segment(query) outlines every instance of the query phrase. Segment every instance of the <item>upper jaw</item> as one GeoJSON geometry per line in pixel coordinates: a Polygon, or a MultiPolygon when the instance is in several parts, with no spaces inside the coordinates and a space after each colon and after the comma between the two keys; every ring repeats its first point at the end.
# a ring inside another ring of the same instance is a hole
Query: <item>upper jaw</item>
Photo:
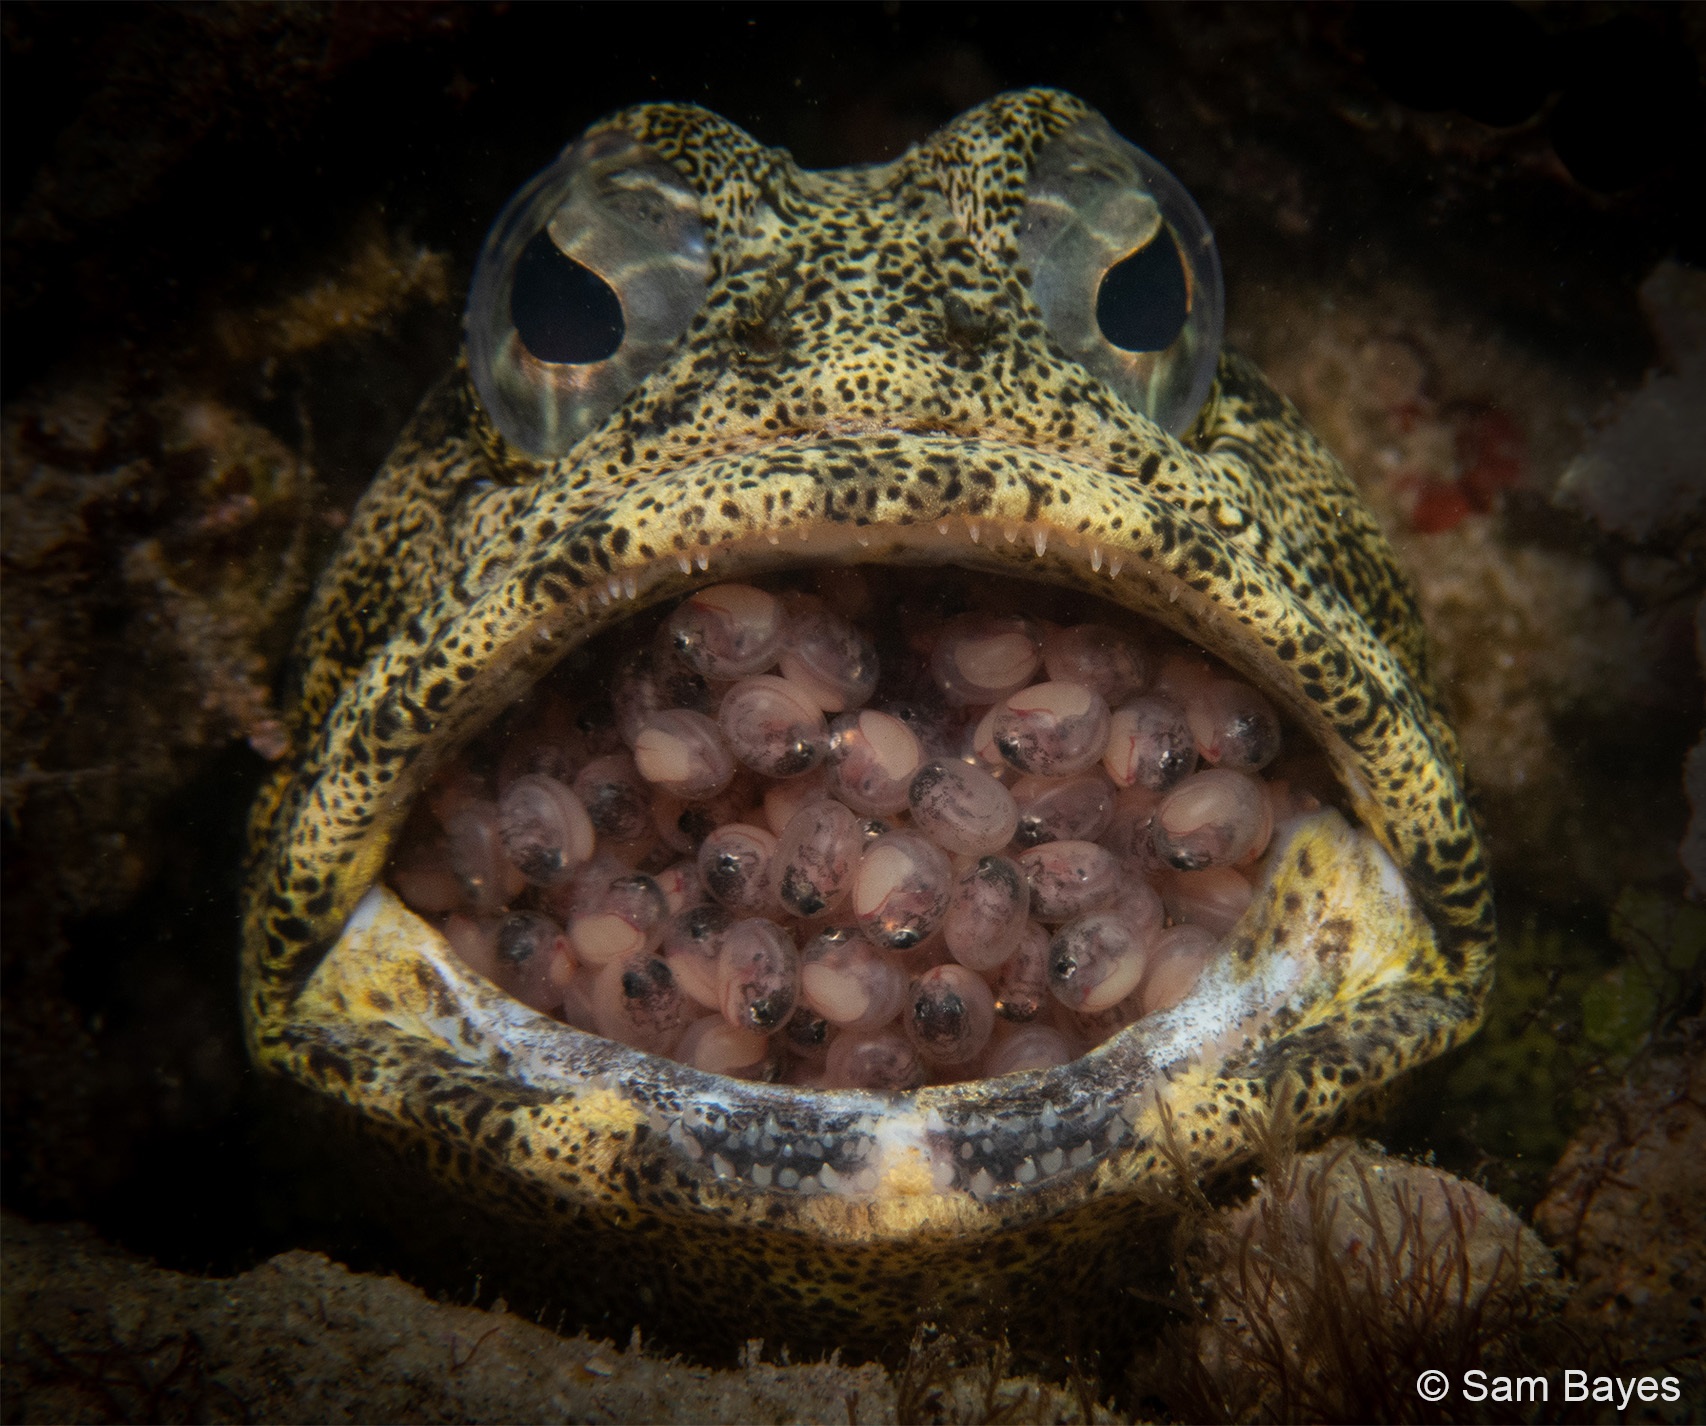
{"type": "Polygon", "coordinates": [[[299,955],[273,953],[263,981],[282,982],[277,1014],[384,864],[390,838],[441,758],[472,736],[574,646],[632,613],[700,584],[790,565],[836,561],[957,563],[1078,587],[1155,618],[1209,649],[1265,689],[1330,755],[1359,817],[1408,871],[1439,828],[1438,792],[1462,803],[1443,737],[1405,669],[1336,589],[1293,590],[1270,546],[1276,532],[1262,516],[1265,498],[1241,465],[1202,458],[1180,447],[1137,471],[1093,469],[1000,442],[914,437],[899,446],[884,435],[769,449],[758,481],[747,457],[722,457],[656,474],[585,511],[586,500],[556,482],[486,490],[464,558],[469,573],[438,596],[348,683],[296,772],[298,803],[274,824],[271,858],[283,877],[319,883],[299,955]],[[1381,767],[1404,763],[1438,769],[1449,785],[1428,790],[1382,781],[1381,767]],[[492,555],[497,530],[551,529],[549,536],[509,544],[516,555],[492,555]]]}

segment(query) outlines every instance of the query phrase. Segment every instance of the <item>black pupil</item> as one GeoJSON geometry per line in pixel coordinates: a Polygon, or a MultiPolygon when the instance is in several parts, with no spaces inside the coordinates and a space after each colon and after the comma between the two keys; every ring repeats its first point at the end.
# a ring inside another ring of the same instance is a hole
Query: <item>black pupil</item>
{"type": "Polygon", "coordinates": [[[511,320],[526,349],[540,361],[563,364],[586,364],[607,359],[619,349],[626,328],[616,293],[599,275],[558,249],[544,228],[524,248],[515,266],[510,303],[511,320]]]}
{"type": "Polygon", "coordinates": [[[1151,243],[1114,264],[1103,277],[1098,293],[1096,317],[1103,336],[1114,346],[1132,352],[1162,351],[1172,345],[1189,316],[1189,295],[1183,263],[1170,231],[1164,226],[1151,243]]]}

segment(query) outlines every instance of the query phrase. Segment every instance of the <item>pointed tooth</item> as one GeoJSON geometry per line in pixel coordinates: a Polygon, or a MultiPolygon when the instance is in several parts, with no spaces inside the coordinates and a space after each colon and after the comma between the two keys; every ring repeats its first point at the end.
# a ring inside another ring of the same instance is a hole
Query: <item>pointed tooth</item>
{"type": "Polygon", "coordinates": [[[1124,562],[1123,558],[1119,557],[1115,557],[1110,564],[1109,569],[1110,578],[1117,578],[1123,568],[1124,562]]]}
{"type": "Polygon", "coordinates": [[[1009,544],[1014,544],[1018,542],[1019,530],[1017,526],[1008,526],[1003,529],[1003,536],[1009,544]]]}
{"type": "Polygon", "coordinates": [[[807,527],[801,524],[797,531],[801,543],[809,543],[810,535],[807,527]]]}
{"type": "Polygon", "coordinates": [[[946,536],[949,532],[949,522],[944,520],[937,523],[937,529],[939,534],[946,536]]]}
{"type": "Polygon", "coordinates": [[[623,591],[627,599],[634,600],[637,596],[637,576],[631,573],[623,577],[623,591]]]}
{"type": "Polygon", "coordinates": [[[861,534],[855,536],[856,542],[863,548],[869,548],[871,542],[868,536],[861,534]]]}
{"type": "Polygon", "coordinates": [[[709,560],[709,552],[703,549],[701,549],[695,553],[694,561],[700,571],[704,572],[708,570],[709,560]]]}
{"type": "Polygon", "coordinates": [[[979,523],[975,522],[971,522],[968,526],[968,532],[972,543],[977,544],[981,542],[981,527],[979,523]]]}
{"type": "Polygon", "coordinates": [[[1037,556],[1042,557],[1046,551],[1049,536],[1045,529],[1040,528],[1033,532],[1032,541],[1037,556]]]}
{"type": "Polygon", "coordinates": [[[768,533],[766,537],[770,545],[777,546],[780,544],[781,538],[779,533],[773,531],[768,533]]]}
{"type": "Polygon", "coordinates": [[[690,574],[692,569],[692,562],[689,556],[685,552],[677,553],[676,560],[681,573],[685,576],[690,574]]]}
{"type": "Polygon", "coordinates": [[[1100,571],[1103,561],[1102,551],[1100,545],[1093,545],[1091,553],[1091,565],[1093,572],[1100,571]]]}

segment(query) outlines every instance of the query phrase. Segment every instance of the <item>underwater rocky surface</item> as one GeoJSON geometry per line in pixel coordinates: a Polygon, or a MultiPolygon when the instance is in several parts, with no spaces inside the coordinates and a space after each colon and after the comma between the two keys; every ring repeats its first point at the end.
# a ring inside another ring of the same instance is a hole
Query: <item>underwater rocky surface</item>
{"type": "MultiPolygon", "coordinates": [[[[801,19],[720,11],[613,36],[592,65],[587,16],[446,6],[144,8],[92,18],[20,4],[5,12],[4,412],[0,412],[0,735],[4,749],[3,1138],[6,1419],[420,1417],[654,1416],[665,1399],[697,1418],[1072,1419],[1088,1413],[1318,1415],[1227,1366],[1254,1340],[1205,1244],[1235,1242],[1264,1209],[1181,1197],[1180,1277],[1132,1281],[1133,1300],[1160,1300],[1188,1347],[1169,1370],[1148,1336],[1067,1370],[1053,1342],[996,1344],[972,1324],[894,1347],[889,1370],[751,1366],[731,1377],[552,1335],[492,1306],[499,1288],[446,1265],[426,1286],[449,1307],[386,1275],[393,1245],[351,1206],[244,1064],[237,1015],[235,897],[242,819],[260,775],[284,750],[275,716],[280,663],[314,572],[407,411],[453,358],[465,279],[485,226],[514,185],[599,112],[648,96],[696,99],[815,165],[886,157],[987,93],[1029,82],[1074,88],[1176,170],[1214,222],[1227,272],[1229,339],[1257,359],[1352,470],[1416,581],[1489,836],[1502,919],[1500,976],[1487,1026],[1468,1047],[1400,1083],[1356,1130],[1450,1174],[1512,1237],[1556,1250],[1560,1274],[1495,1344],[1516,1360],[1563,1366],[1549,1323],[1624,1375],[1700,1359],[1702,1331],[1699,1048],[1706,797],[1700,668],[1706,661],[1699,423],[1706,406],[1698,195],[1685,198],[1677,145],[1699,133],[1700,16],[1690,11],[1521,9],[1518,30],[1444,48],[1508,61],[1427,89],[1394,56],[1435,53],[1357,7],[934,14],[876,8],[801,19]],[[1582,55],[1643,75],[1654,97],[1598,148],[1584,143],[1582,55]],[[353,1345],[344,1334],[357,1313],[421,1349],[353,1345]],[[1004,1349],[1063,1384],[1007,1382],[1004,1349]],[[1695,78],[1670,79],[1652,53],[1692,57],[1695,78]],[[242,1355],[263,1321],[273,1356],[242,1355]]],[[[1344,1142],[1303,1161],[1278,1152],[1258,1204],[1282,1179],[1370,1153],[1344,1142]]],[[[1348,1411],[1403,1415],[1416,1401],[1351,1395],[1348,1411]]],[[[1327,1193],[1368,1208],[1363,1181],[1327,1193]]]]}

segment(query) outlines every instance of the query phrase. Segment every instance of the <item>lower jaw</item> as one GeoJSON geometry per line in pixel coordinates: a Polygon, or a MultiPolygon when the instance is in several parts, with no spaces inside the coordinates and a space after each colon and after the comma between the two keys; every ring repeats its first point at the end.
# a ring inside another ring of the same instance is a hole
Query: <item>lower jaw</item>
{"type": "Polygon", "coordinates": [[[1066,1067],[890,1094],[803,1090],[703,1073],[580,1032],[530,1011],[469,970],[439,934],[383,887],[374,888],[306,991],[293,1053],[341,1062],[362,1135],[403,1151],[367,1175],[339,1150],[338,1179],[366,1178],[371,1211],[402,1233],[404,1267],[465,1291],[461,1274],[477,1271],[512,1302],[624,1339],[631,1328],[703,1359],[725,1359],[754,1336],[796,1352],[895,1357],[925,1320],[1010,1338],[1031,1359],[1092,1354],[1106,1333],[1124,1350],[1147,1318],[1140,1285],[1166,1296],[1166,1219],[1249,1157],[1279,1116],[1307,1131],[1340,1109],[1334,1085],[1293,1072],[1288,1037],[1336,1031],[1335,1004],[1401,975],[1402,948],[1428,932],[1383,853],[1330,810],[1292,826],[1253,905],[1228,938],[1229,950],[1180,1007],[1130,1027],[1066,1067]]]}

